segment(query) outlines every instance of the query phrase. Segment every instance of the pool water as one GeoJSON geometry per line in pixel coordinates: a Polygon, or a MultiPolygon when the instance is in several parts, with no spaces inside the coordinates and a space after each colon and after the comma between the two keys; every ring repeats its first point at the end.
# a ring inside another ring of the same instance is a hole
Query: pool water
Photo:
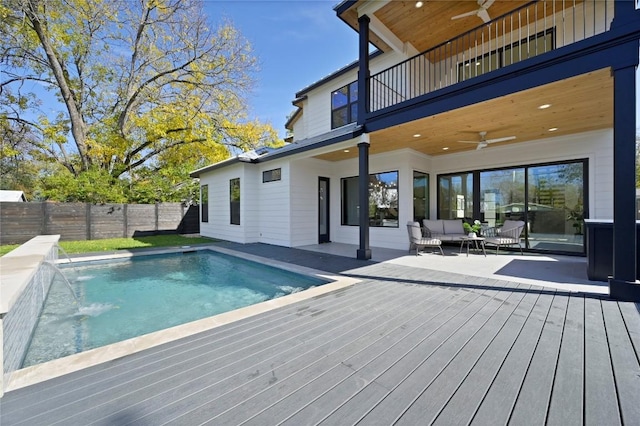
{"type": "Polygon", "coordinates": [[[56,278],[52,284],[22,367],[41,363],[163,329],[262,302],[326,283],[320,279],[291,272],[208,250],[195,252],[134,257],[126,260],[75,263],[62,269],[77,297],[77,303],[62,278],[56,278]]]}

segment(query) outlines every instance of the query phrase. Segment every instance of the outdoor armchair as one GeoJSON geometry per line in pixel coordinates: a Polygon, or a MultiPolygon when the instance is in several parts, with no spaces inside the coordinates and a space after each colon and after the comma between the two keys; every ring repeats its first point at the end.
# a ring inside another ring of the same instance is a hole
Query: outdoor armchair
{"type": "Polygon", "coordinates": [[[525,224],[523,221],[516,221],[506,220],[501,227],[490,227],[482,230],[482,234],[485,239],[485,244],[496,245],[496,254],[497,256],[500,246],[507,246],[518,245],[522,255],[523,253],[520,241],[520,236],[524,228],[525,224]]]}
{"type": "Polygon", "coordinates": [[[410,252],[414,247],[416,251],[416,256],[419,255],[419,250],[428,247],[438,247],[442,255],[444,255],[441,246],[441,240],[437,238],[433,238],[429,236],[423,236],[422,230],[418,222],[408,221],[407,226],[408,234],[410,243],[409,250],[410,252]]]}

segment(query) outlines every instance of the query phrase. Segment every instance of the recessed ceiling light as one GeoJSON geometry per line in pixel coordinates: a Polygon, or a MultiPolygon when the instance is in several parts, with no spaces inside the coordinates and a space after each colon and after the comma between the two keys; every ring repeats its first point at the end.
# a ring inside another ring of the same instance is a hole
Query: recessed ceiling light
{"type": "Polygon", "coordinates": [[[449,147],[443,147],[442,149],[446,151],[447,149],[448,151],[449,147]]]}
{"type": "Polygon", "coordinates": [[[421,134],[417,133],[418,134],[414,134],[413,137],[416,138],[417,138],[421,136],[421,134]]]}
{"type": "Polygon", "coordinates": [[[548,131],[550,132],[554,132],[558,130],[558,128],[556,127],[552,127],[554,128],[549,128],[548,131]]]}
{"type": "Polygon", "coordinates": [[[541,105],[537,108],[542,110],[544,109],[548,109],[547,108],[551,107],[551,104],[545,104],[541,105]]]}
{"type": "Polygon", "coordinates": [[[423,6],[423,2],[422,1],[418,1],[415,3],[415,7],[417,8],[421,8],[423,6]]]}
{"type": "Polygon", "coordinates": [[[342,152],[348,153],[349,151],[349,149],[346,149],[342,152]]]}

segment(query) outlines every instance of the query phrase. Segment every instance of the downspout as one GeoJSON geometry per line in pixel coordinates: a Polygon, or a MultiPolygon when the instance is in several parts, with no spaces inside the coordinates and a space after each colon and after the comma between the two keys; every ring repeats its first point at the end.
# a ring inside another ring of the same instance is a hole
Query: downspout
{"type": "Polygon", "coordinates": [[[360,137],[358,144],[359,160],[359,225],[359,248],[357,251],[357,259],[366,260],[371,259],[371,251],[369,245],[369,214],[368,210],[369,202],[369,136],[366,132],[365,126],[368,110],[369,89],[368,85],[369,71],[369,55],[368,51],[369,39],[369,24],[370,20],[367,15],[363,15],[358,18],[359,26],[359,60],[358,83],[358,103],[357,124],[363,128],[364,132],[360,137]]]}

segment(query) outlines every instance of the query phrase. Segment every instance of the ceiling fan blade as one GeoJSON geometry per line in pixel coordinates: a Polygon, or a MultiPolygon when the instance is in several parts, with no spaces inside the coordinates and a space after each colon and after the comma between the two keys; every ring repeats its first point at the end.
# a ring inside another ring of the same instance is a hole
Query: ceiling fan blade
{"type": "Polygon", "coordinates": [[[479,2],[480,7],[486,10],[487,9],[496,1],[494,0],[487,0],[481,3],[479,2]]]}
{"type": "Polygon", "coordinates": [[[480,150],[486,147],[487,145],[487,143],[483,142],[479,142],[477,145],[476,150],[480,150]]]}
{"type": "Polygon", "coordinates": [[[516,136],[510,136],[508,137],[498,138],[486,140],[485,142],[488,143],[493,143],[506,141],[516,139],[516,136]]]}
{"type": "Polygon", "coordinates": [[[491,20],[491,19],[486,9],[485,8],[481,8],[477,13],[478,17],[479,17],[486,23],[490,22],[491,20]]]}
{"type": "Polygon", "coordinates": [[[476,10],[469,12],[458,15],[452,17],[451,20],[453,20],[465,17],[472,16],[477,14],[477,10],[476,10]]]}
{"type": "Polygon", "coordinates": [[[476,144],[480,143],[480,141],[458,141],[456,142],[465,143],[471,143],[476,144]]]}

